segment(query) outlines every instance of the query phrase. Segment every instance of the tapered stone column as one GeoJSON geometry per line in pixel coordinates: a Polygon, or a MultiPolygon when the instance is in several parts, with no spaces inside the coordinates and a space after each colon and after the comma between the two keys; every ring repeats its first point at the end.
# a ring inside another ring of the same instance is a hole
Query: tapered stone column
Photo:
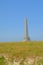
{"type": "Polygon", "coordinates": [[[24,24],[24,41],[29,41],[30,40],[28,36],[28,22],[26,17],[24,24]]]}

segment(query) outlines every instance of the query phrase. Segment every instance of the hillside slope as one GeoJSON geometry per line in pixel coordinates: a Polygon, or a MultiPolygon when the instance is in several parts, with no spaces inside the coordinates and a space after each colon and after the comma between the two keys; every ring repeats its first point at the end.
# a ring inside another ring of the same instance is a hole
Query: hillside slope
{"type": "Polygon", "coordinates": [[[43,56],[43,42],[7,42],[1,43],[0,41],[0,54],[4,53],[2,54],[8,54],[12,56],[24,56],[22,57],[31,56],[43,56]]]}
{"type": "MultiPolygon", "coordinates": [[[[42,63],[42,65],[43,65],[43,42],[41,41],[39,42],[34,41],[34,42],[3,42],[4,43],[0,42],[0,63],[4,62],[3,59],[7,61],[7,63],[9,65],[10,62],[10,65],[26,65],[26,64],[24,64],[24,62],[27,63],[27,65],[29,65],[30,62],[30,65],[33,65],[33,64],[31,64],[33,62],[37,59],[37,61],[36,62],[39,62],[42,63]],[[11,64],[11,61],[13,64],[11,64]],[[20,62],[17,61],[20,61],[20,62]],[[16,61],[14,62],[14,61],[16,61]],[[19,63],[21,63],[19,64],[19,63]],[[15,60],[14,59],[15,59],[15,60]],[[15,64],[14,64],[15,63],[15,64]]],[[[4,63],[4,65],[7,65],[4,63]]],[[[37,63],[36,65],[38,65],[37,63]]],[[[0,64],[3,65],[3,64],[0,64]]],[[[41,64],[38,64],[41,65],[41,64]]],[[[35,64],[34,64],[35,65],[35,64]]]]}

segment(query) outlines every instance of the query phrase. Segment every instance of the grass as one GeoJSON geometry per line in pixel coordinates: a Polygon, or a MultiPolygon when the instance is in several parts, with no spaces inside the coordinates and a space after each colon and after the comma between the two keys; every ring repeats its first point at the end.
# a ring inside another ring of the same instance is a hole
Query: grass
{"type": "Polygon", "coordinates": [[[0,54],[7,54],[12,57],[14,56],[19,57],[34,56],[43,56],[43,42],[42,41],[38,42],[2,42],[4,43],[0,42],[0,54]]]}
{"type": "Polygon", "coordinates": [[[1,57],[0,58],[0,65],[7,65],[5,58],[3,56],[1,57]]]}
{"type": "MultiPolygon", "coordinates": [[[[19,57],[22,58],[23,57],[25,59],[26,57],[33,57],[33,56],[36,56],[36,57],[39,56],[39,57],[43,57],[43,41],[38,42],[40,41],[36,42],[35,40],[34,42],[0,42],[0,54],[5,54],[5,55],[8,55],[10,59],[10,61],[13,61],[14,57],[18,58],[19,57]]],[[[6,61],[4,61],[5,60],[4,57],[2,56],[2,58],[0,57],[0,65],[8,65],[8,64],[6,64],[6,61]],[[3,59],[4,59],[4,60],[3,59]]],[[[37,65],[41,65],[42,62],[42,65],[43,65],[43,60],[39,60],[39,61],[37,61],[37,65]]],[[[24,60],[21,61],[20,65],[24,65],[24,60]]],[[[34,63],[33,65],[35,65],[34,63]]]]}

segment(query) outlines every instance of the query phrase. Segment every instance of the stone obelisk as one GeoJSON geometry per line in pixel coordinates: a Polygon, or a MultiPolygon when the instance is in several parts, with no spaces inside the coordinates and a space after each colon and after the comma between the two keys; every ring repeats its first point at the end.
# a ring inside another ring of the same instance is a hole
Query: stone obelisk
{"type": "Polygon", "coordinates": [[[24,24],[24,41],[29,41],[28,32],[28,21],[26,17],[24,24]]]}

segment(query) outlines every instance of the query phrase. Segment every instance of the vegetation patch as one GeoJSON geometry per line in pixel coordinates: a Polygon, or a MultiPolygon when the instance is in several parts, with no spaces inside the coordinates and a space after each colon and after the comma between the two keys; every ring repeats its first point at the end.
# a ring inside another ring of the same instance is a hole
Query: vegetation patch
{"type": "MultiPolygon", "coordinates": [[[[20,61],[20,65],[24,65],[25,60],[27,57],[31,59],[32,57],[36,57],[36,58],[34,59],[34,63],[30,65],[35,65],[36,62],[36,65],[41,65],[42,64],[43,65],[43,42],[41,41],[39,42],[34,41],[34,42],[3,42],[4,43],[0,42],[0,65],[8,65],[8,63],[10,63],[11,64],[12,63],[12,65],[14,64],[14,61],[15,61],[15,64],[17,62],[19,63],[18,61],[23,58],[23,60],[22,61],[20,61]],[[6,56],[8,59],[7,61],[6,58],[4,56],[6,56]],[[18,61],[15,61],[15,57],[18,61]],[[37,58],[37,61],[36,61],[36,58],[37,58]],[[38,59],[37,57],[39,57],[38,59]],[[41,56],[42,58],[40,58],[41,56]],[[3,55],[5,55],[3,56],[3,55]],[[1,56],[2,55],[2,56],[1,56]],[[31,57],[31,58],[30,57],[31,57]],[[40,58],[40,59],[39,59],[40,58]],[[9,61],[9,62],[8,62],[9,61]]],[[[28,60],[27,64],[29,63],[30,60],[28,60]]],[[[32,62],[32,61],[31,62],[32,62]]]]}

